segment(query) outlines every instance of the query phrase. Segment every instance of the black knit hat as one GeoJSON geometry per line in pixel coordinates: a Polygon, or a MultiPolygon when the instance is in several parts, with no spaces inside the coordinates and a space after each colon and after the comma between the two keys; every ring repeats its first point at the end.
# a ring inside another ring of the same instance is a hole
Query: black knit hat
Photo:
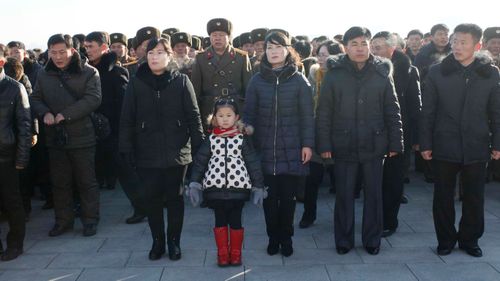
{"type": "Polygon", "coordinates": [[[206,49],[211,46],[211,44],[210,37],[204,37],[202,41],[203,50],[204,49],[206,49]]]}
{"type": "Polygon", "coordinates": [[[175,33],[179,32],[180,31],[179,29],[174,27],[175,28],[168,28],[162,31],[162,34],[169,34],[167,35],[171,36],[175,33]]]}
{"type": "Polygon", "coordinates": [[[138,30],[136,34],[136,47],[141,45],[144,41],[154,38],[160,38],[160,32],[157,28],[148,26],[149,27],[144,27],[138,30]]]}
{"type": "Polygon", "coordinates": [[[485,42],[487,42],[491,39],[496,38],[500,38],[500,27],[489,27],[485,29],[483,33],[483,41],[485,42]]]}
{"type": "Polygon", "coordinates": [[[233,27],[232,28],[232,24],[229,20],[222,18],[214,18],[216,19],[211,19],[207,24],[207,31],[209,35],[213,32],[216,31],[221,31],[226,33],[229,35],[231,35],[233,27]]]}
{"type": "Polygon", "coordinates": [[[240,36],[236,36],[232,41],[232,43],[233,47],[238,48],[242,47],[241,46],[240,40],[240,36]]]}
{"type": "Polygon", "coordinates": [[[194,50],[200,51],[201,49],[201,41],[200,37],[196,36],[193,35],[192,38],[192,43],[191,48],[196,49],[194,50]]]}
{"type": "Polygon", "coordinates": [[[178,43],[185,43],[191,47],[192,45],[192,36],[189,34],[185,32],[176,32],[170,36],[171,46],[173,47],[178,43]]]}
{"type": "Polygon", "coordinates": [[[260,41],[264,41],[265,39],[265,37],[269,29],[265,28],[259,28],[251,31],[252,43],[258,42],[260,41]]]}
{"type": "Polygon", "coordinates": [[[122,43],[123,45],[128,46],[128,42],[127,38],[124,34],[120,33],[113,33],[111,34],[110,35],[110,44],[118,43],[122,43]]]}
{"type": "Polygon", "coordinates": [[[240,45],[243,46],[245,44],[249,43],[253,43],[252,41],[252,37],[251,32],[244,32],[246,33],[242,33],[239,37],[240,37],[240,45]]]}

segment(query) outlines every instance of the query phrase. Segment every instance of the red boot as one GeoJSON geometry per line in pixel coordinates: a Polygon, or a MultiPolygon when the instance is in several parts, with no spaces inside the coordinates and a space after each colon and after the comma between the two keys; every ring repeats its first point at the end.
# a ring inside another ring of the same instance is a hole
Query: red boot
{"type": "Polygon", "coordinates": [[[242,228],[240,229],[231,229],[230,232],[230,261],[231,265],[237,266],[242,264],[241,252],[243,239],[244,235],[244,229],[242,228]]]}
{"type": "Polygon", "coordinates": [[[229,265],[229,259],[228,238],[228,227],[215,227],[214,230],[214,234],[217,247],[218,251],[218,266],[224,267],[229,265]]]}

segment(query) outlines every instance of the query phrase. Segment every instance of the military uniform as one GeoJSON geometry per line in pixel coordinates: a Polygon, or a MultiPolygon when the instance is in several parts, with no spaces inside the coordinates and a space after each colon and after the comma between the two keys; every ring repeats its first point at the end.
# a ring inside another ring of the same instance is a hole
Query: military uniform
{"type": "Polygon", "coordinates": [[[129,56],[128,55],[123,57],[122,57],[120,61],[122,67],[126,68],[128,70],[129,74],[130,78],[131,77],[135,76],[136,73],[139,65],[137,59],[129,56]]]}
{"type": "Polygon", "coordinates": [[[247,53],[229,45],[222,56],[217,55],[212,46],[205,51],[197,54],[192,72],[192,81],[196,94],[203,122],[206,121],[207,116],[212,113],[214,101],[217,97],[226,96],[234,97],[241,107],[242,107],[247,86],[252,75],[252,71],[250,62],[247,53]]]}

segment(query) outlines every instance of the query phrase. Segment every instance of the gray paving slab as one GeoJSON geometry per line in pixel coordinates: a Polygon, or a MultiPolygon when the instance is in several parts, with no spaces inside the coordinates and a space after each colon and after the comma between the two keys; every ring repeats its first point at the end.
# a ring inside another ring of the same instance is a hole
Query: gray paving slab
{"type": "Polygon", "coordinates": [[[346,265],[327,265],[326,267],[331,280],[334,281],[404,281],[416,281],[418,280],[405,264],[348,264],[346,265]]]}
{"type": "MultiPolygon", "coordinates": [[[[283,266],[283,257],[279,254],[271,256],[267,254],[266,250],[248,250],[244,249],[242,252],[242,257],[243,265],[248,266],[259,266],[263,265],[276,266],[283,266]]],[[[217,250],[212,250],[207,252],[206,260],[205,262],[205,266],[217,266],[217,250]]]]}
{"type": "Polygon", "coordinates": [[[25,252],[30,253],[54,253],[77,252],[96,252],[103,244],[105,239],[101,238],[92,238],[54,238],[39,240],[30,248],[25,252]]]}
{"type": "Polygon", "coordinates": [[[122,238],[118,237],[106,238],[102,245],[98,250],[99,252],[118,251],[122,251],[126,252],[133,251],[142,251],[149,250],[152,245],[152,238],[150,237],[141,236],[140,238],[122,238]]]}
{"type": "Polygon", "coordinates": [[[78,281],[143,281],[159,281],[165,268],[89,268],[84,270],[78,279],[78,281]]]}
{"type": "Polygon", "coordinates": [[[9,261],[4,262],[0,262],[0,270],[19,269],[42,269],[47,267],[54,259],[59,254],[29,254],[25,253],[25,254],[20,255],[17,259],[9,261]]]}
{"type": "Polygon", "coordinates": [[[312,281],[331,281],[326,270],[326,267],[322,265],[311,265],[307,266],[280,267],[266,266],[245,266],[245,281],[305,281],[303,280],[312,281]]]}
{"type": "MultiPolygon", "coordinates": [[[[334,249],[335,247],[334,233],[324,233],[326,232],[322,233],[313,234],[313,237],[316,243],[317,247],[317,248],[324,249],[334,249]]],[[[357,233],[355,235],[355,246],[357,247],[361,247],[362,243],[361,234],[357,233]]],[[[391,247],[390,246],[390,244],[385,240],[387,239],[382,238],[381,243],[381,248],[391,247]]]]}
{"type": "Polygon", "coordinates": [[[483,262],[500,263],[500,247],[482,247],[483,252],[483,256],[479,258],[474,257],[470,256],[461,250],[456,247],[450,255],[445,256],[441,256],[441,259],[445,262],[450,264],[453,263],[474,263],[483,262]]]}
{"type": "Polygon", "coordinates": [[[500,280],[500,273],[497,271],[490,265],[486,263],[476,263],[472,264],[470,263],[448,264],[433,264],[422,263],[418,264],[408,264],[408,266],[420,281],[492,281],[496,281],[500,280]]]}
{"type": "Polygon", "coordinates": [[[47,268],[83,268],[106,267],[124,267],[126,263],[130,256],[130,252],[110,252],[106,253],[98,252],[96,253],[63,253],[58,255],[50,264],[47,268]]]}
{"type": "Polygon", "coordinates": [[[355,250],[351,250],[348,254],[343,255],[339,255],[334,249],[307,249],[300,248],[294,249],[294,253],[292,256],[283,258],[285,266],[294,267],[300,265],[312,265],[335,264],[350,264],[363,263],[360,257],[355,250]]]}
{"type": "Polygon", "coordinates": [[[437,247],[437,242],[435,233],[403,233],[397,232],[392,235],[386,239],[392,247],[437,247]]]}
{"type": "MultiPolygon", "coordinates": [[[[265,251],[267,247],[268,243],[268,236],[265,234],[253,234],[247,235],[244,239],[244,248],[246,249],[261,250],[265,251]]],[[[301,248],[318,248],[312,234],[308,234],[300,235],[300,231],[295,231],[295,235],[292,239],[293,241],[293,245],[297,245],[301,248]]]]}
{"type": "Polygon", "coordinates": [[[22,270],[8,270],[3,273],[0,277],[0,281],[57,281],[76,281],[80,275],[83,269],[24,269],[22,270]]]}
{"type": "Polygon", "coordinates": [[[374,256],[369,254],[362,248],[357,248],[356,251],[361,257],[364,263],[370,264],[372,263],[401,264],[406,263],[433,262],[440,263],[444,262],[433,252],[430,247],[419,247],[415,248],[391,248],[381,249],[380,253],[374,256]]]}
{"type": "Polygon", "coordinates": [[[247,280],[244,275],[245,275],[243,268],[235,268],[231,267],[221,268],[209,268],[175,267],[166,267],[164,271],[162,276],[161,281],[169,281],[192,280],[215,281],[240,281],[247,280]]]}
{"type": "Polygon", "coordinates": [[[160,259],[155,261],[148,260],[148,255],[149,251],[139,251],[133,252],[127,264],[127,267],[151,267],[178,266],[182,266],[203,267],[205,262],[206,254],[206,250],[186,249],[182,249],[182,253],[182,257],[180,260],[174,261],[169,260],[167,254],[160,259]]]}

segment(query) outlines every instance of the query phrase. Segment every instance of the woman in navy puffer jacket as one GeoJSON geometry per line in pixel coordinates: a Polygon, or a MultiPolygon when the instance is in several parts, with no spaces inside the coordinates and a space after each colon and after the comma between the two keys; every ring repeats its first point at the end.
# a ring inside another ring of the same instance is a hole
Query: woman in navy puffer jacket
{"type": "Polygon", "coordinates": [[[293,253],[292,242],[296,190],[299,177],[306,176],[309,172],[308,163],[311,157],[314,144],[314,127],[312,93],[311,87],[306,77],[298,70],[300,59],[296,52],[291,48],[290,39],[284,34],[280,32],[271,32],[265,39],[265,52],[260,65],[260,72],[253,76],[247,89],[244,116],[244,122],[254,128],[254,144],[261,158],[265,185],[269,187],[269,193],[268,198],[264,200],[264,207],[267,231],[269,237],[268,254],[272,255],[277,254],[281,247],[281,254],[288,257],[293,253]]]}

